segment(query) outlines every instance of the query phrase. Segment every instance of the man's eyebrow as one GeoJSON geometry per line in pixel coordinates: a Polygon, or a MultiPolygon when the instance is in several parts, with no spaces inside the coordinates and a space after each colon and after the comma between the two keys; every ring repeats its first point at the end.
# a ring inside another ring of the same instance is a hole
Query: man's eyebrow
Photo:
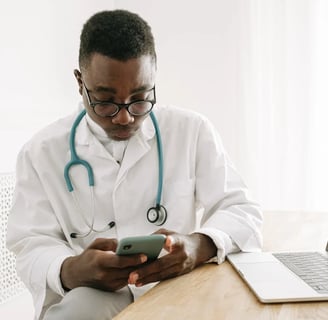
{"type": "MultiPolygon", "coordinates": [[[[93,91],[96,92],[104,92],[114,94],[114,95],[117,94],[117,90],[114,88],[110,87],[96,86],[93,91]]],[[[130,96],[135,94],[144,92],[145,91],[149,91],[153,88],[151,86],[147,85],[143,85],[139,87],[134,89],[130,92],[130,96]]]]}
{"type": "Polygon", "coordinates": [[[148,91],[152,89],[150,86],[142,85],[144,86],[141,86],[131,91],[131,95],[134,94],[144,92],[144,91],[148,91]]]}
{"type": "Polygon", "coordinates": [[[114,88],[110,87],[96,86],[93,91],[96,92],[106,92],[114,94],[118,93],[116,92],[118,91],[114,88]]]}

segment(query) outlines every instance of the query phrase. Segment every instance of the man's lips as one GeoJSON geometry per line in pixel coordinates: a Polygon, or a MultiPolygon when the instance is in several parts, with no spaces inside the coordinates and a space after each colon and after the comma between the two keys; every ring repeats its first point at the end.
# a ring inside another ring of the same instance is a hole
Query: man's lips
{"type": "Polygon", "coordinates": [[[115,137],[122,139],[126,139],[131,137],[133,135],[134,131],[133,129],[129,128],[119,128],[121,129],[117,129],[113,131],[112,132],[112,136],[115,137]]]}

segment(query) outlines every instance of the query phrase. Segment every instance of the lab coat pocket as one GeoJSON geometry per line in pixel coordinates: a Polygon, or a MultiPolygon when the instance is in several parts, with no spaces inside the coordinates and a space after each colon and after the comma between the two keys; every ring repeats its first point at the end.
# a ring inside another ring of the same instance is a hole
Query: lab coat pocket
{"type": "Polygon", "coordinates": [[[186,233],[190,232],[194,228],[195,220],[195,184],[194,179],[188,179],[184,180],[180,180],[172,182],[168,182],[164,185],[165,187],[163,198],[163,205],[167,208],[168,214],[168,218],[167,222],[166,227],[177,232],[186,233]]]}
{"type": "Polygon", "coordinates": [[[185,180],[169,182],[168,180],[166,187],[165,185],[165,189],[168,189],[167,192],[168,195],[172,195],[178,197],[183,197],[190,196],[194,194],[194,179],[187,179],[185,180]]]}

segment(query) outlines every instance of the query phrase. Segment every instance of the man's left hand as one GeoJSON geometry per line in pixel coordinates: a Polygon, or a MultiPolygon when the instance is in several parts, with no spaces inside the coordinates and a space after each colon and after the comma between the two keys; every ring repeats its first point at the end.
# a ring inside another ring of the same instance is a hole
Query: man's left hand
{"type": "Polygon", "coordinates": [[[134,284],[139,287],[152,282],[155,282],[174,277],[187,273],[216,255],[217,249],[214,243],[208,236],[199,233],[195,233],[188,235],[184,235],[172,232],[165,229],[161,229],[156,232],[158,234],[163,234],[167,236],[164,246],[164,249],[169,253],[154,261],[145,265],[130,273],[128,281],[129,284],[134,284]]]}

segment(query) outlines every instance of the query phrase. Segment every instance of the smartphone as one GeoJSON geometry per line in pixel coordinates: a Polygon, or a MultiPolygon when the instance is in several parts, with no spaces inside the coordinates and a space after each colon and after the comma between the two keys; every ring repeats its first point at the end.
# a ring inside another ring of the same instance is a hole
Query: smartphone
{"type": "Polygon", "coordinates": [[[159,234],[154,234],[152,235],[142,236],[128,237],[124,238],[119,241],[118,246],[116,250],[116,255],[125,255],[140,254],[142,253],[146,255],[148,259],[147,261],[151,261],[156,260],[160,252],[163,247],[166,237],[165,235],[159,234]]]}

